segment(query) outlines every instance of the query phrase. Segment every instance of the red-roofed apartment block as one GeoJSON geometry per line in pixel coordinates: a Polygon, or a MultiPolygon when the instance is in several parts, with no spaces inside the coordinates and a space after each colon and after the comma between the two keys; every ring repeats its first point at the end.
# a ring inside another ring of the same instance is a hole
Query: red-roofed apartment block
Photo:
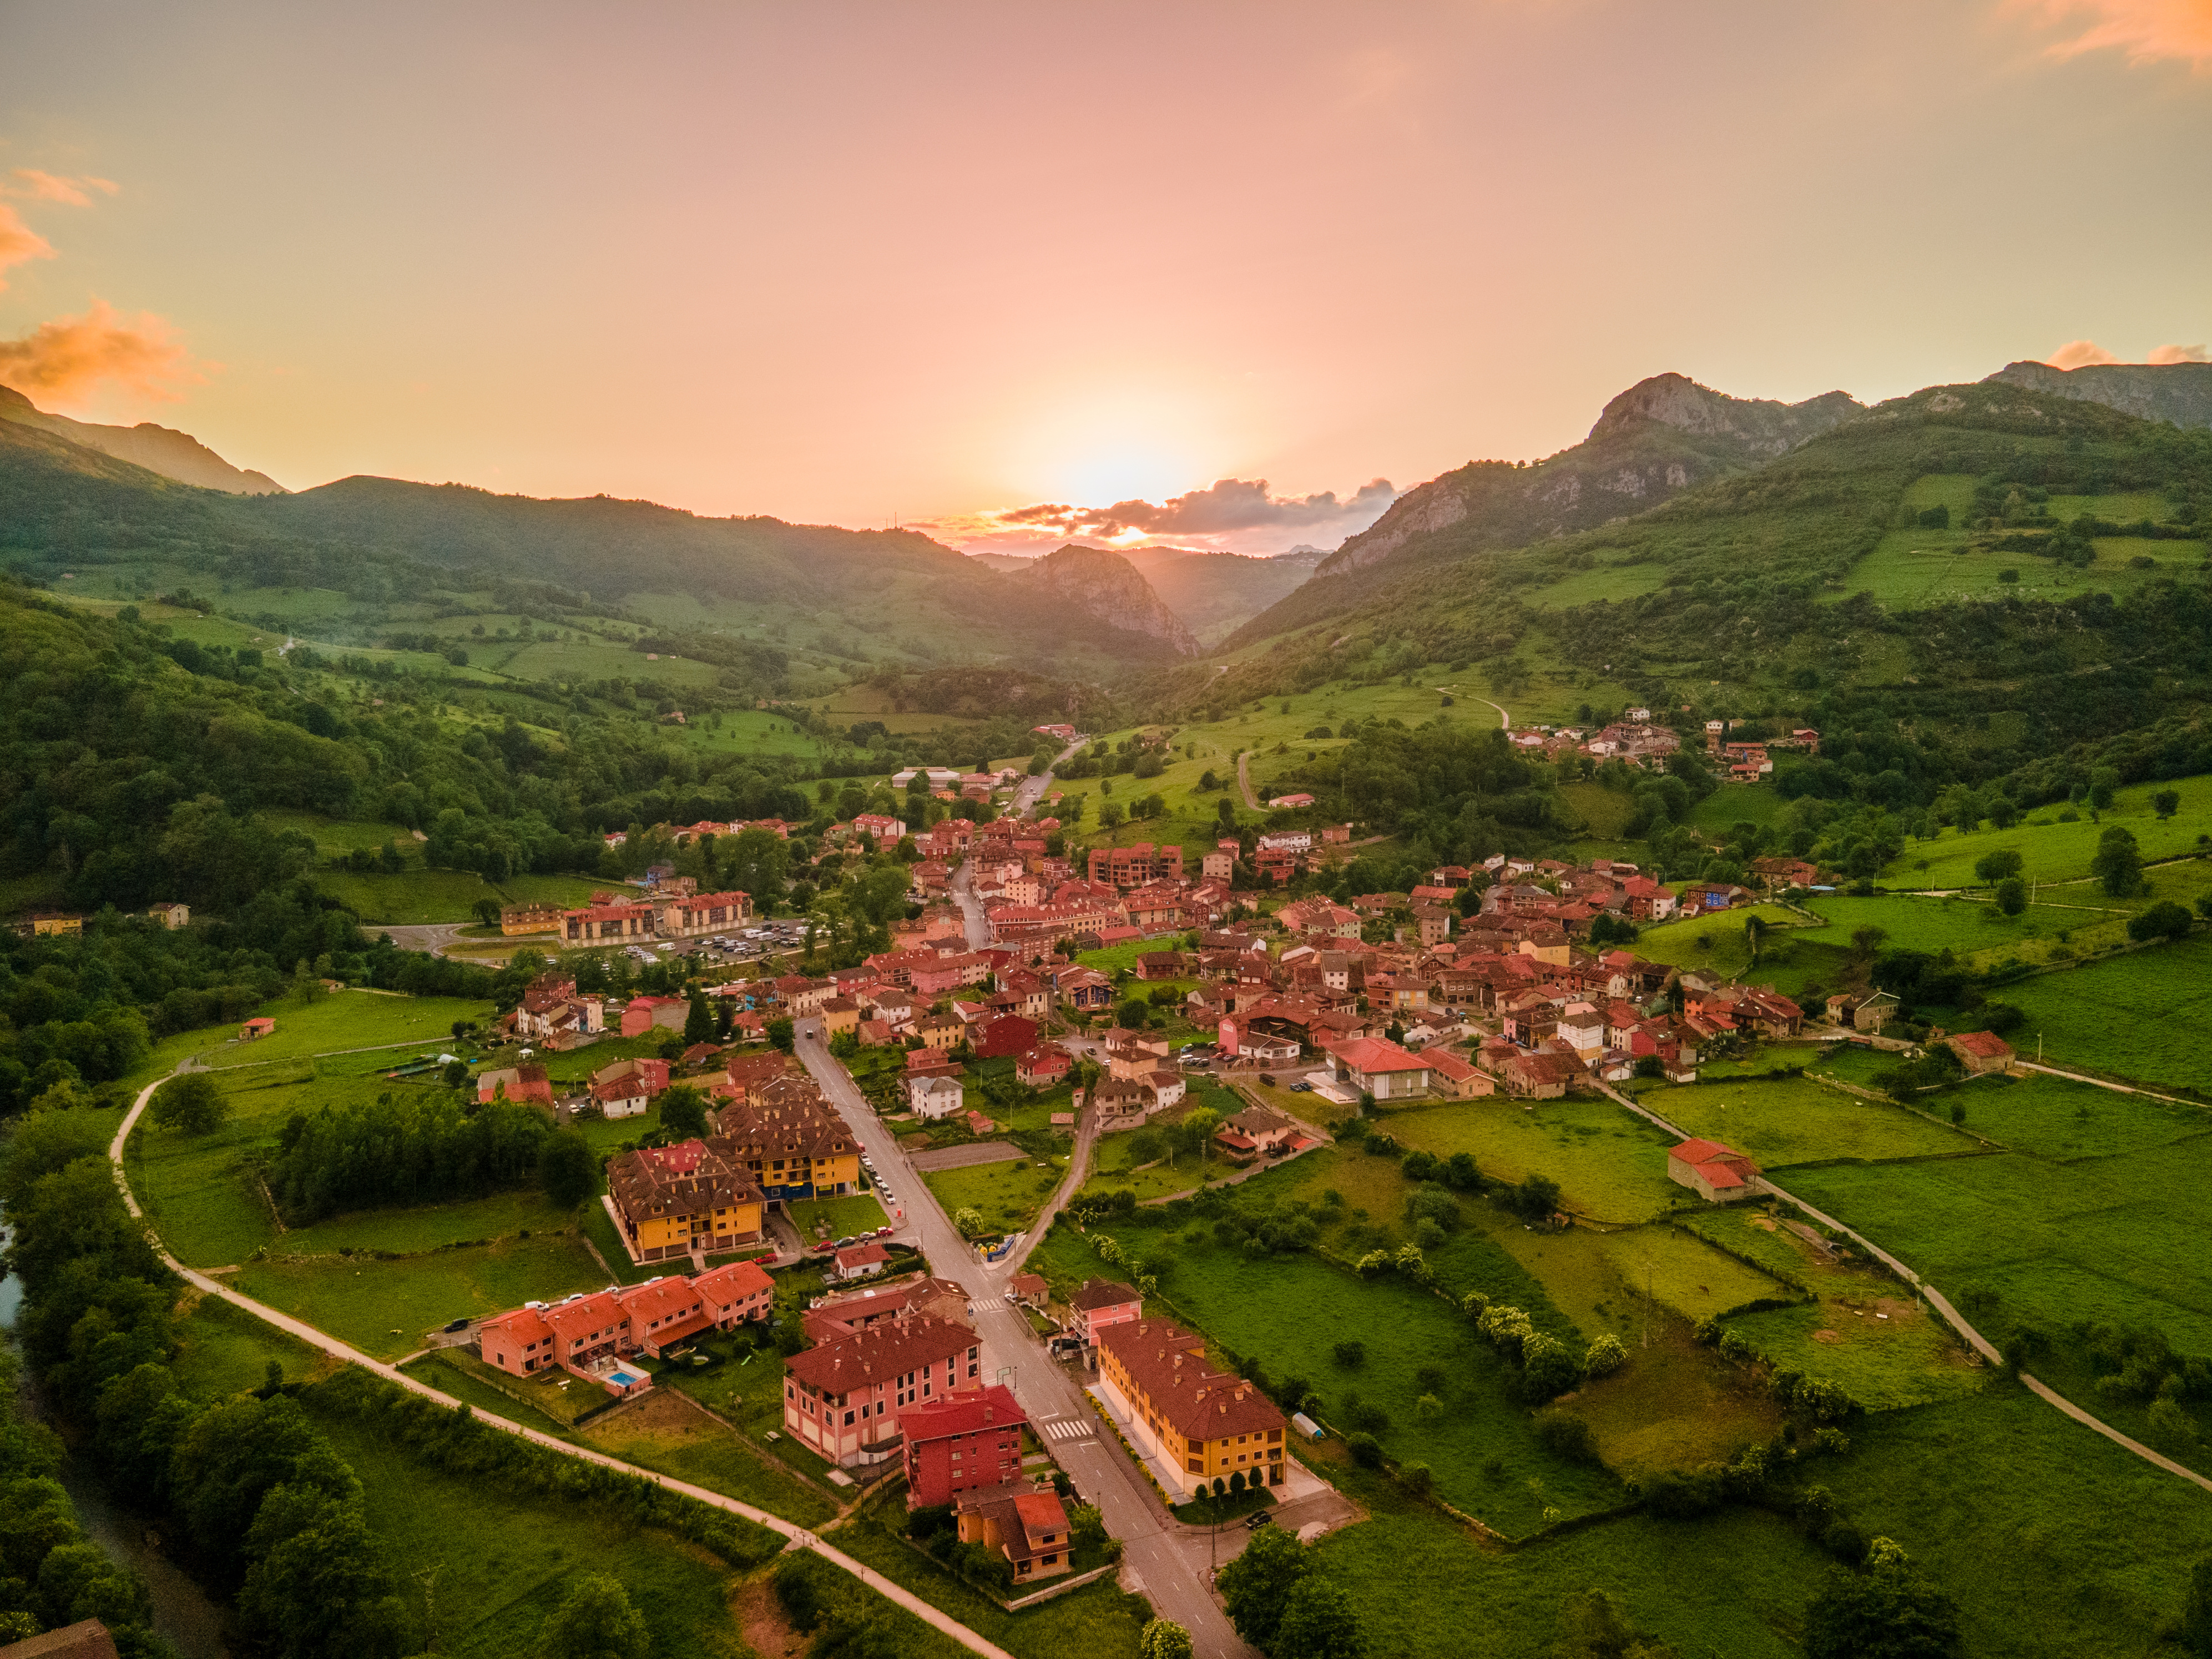
{"type": "Polygon", "coordinates": [[[910,1509],[951,1504],[961,1492],[1006,1485],[1018,1480],[1021,1471],[1022,1435],[1028,1420],[1009,1389],[996,1383],[985,1389],[936,1398],[902,1409],[897,1415],[910,1509]]]}

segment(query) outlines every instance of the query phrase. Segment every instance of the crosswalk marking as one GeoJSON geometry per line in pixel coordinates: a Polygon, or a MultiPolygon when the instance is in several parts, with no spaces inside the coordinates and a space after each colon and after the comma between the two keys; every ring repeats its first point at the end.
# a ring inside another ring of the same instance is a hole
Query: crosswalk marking
{"type": "Polygon", "coordinates": [[[1037,1425],[1049,1439],[1062,1441],[1089,1437],[1093,1434],[1092,1425],[1079,1419],[1044,1419],[1037,1425]]]}

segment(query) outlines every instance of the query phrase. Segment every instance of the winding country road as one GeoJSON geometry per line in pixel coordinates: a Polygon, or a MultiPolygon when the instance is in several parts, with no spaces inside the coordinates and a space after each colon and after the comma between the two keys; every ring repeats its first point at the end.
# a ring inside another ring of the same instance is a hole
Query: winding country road
{"type": "MultiPolygon", "coordinates": [[[[2002,1369],[2002,1353],[1944,1296],[1902,1261],[1832,1216],[1776,1185],[1769,1177],[1759,1177],[1767,1191],[1859,1245],[1917,1291],[1985,1361],[2002,1369]]],[[[2025,1371],[2015,1373],[2029,1390],[2068,1416],[2156,1467],[2212,1492],[2212,1480],[2121,1433],[2025,1371]]],[[[1640,1117],[1680,1139],[1691,1139],[1684,1130],[1602,1081],[1597,1085],[1607,1096],[1640,1117]]]]}
{"type": "MultiPolygon", "coordinates": [[[[1013,1656],[924,1601],[824,1541],[815,1533],[757,1507],[558,1439],[493,1414],[474,1413],[476,1421],[556,1452],[641,1478],[774,1531],[787,1540],[787,1547],[810,1550],[985,1659],[1015,1659],[1013,1656]]],[[[216,1279],[184,1266],[161,1244],[130,1187],[124,1168],[125,1145],[163,1078],[146,1085],[125,1115],[107,1152],[115,1179],[130,1213],[144,1225],[166,1265],[200,1291],[221,1298],[342,1362],[356,1364],[446,1409],[465,1409],[459,1401],[300,1321],[246,1297],[216,1279]]]]}

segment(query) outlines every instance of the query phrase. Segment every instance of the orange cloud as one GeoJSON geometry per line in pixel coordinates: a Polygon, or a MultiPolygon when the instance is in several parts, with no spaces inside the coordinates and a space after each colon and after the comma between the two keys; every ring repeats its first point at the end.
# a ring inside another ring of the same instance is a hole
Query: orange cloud
{"type": "Polygon", "coordinates": [[[5,271],[10,267],[34,258],[55,257],[52,246],[25,225],[13,209],[0,203],[0,292],[6,289],[5,271]]]}
{"type": "Polygon", "coordinates": [[[112,196],[118,192],[119,186],[113,181],[93,176],[64,177],[33,168],[15,168],[11,177],[19,182],[6,188],[5,193],[24,198],[82,206],[91,205],[88,187],[112,196]]]}
{"type": "Polygon", "coordinates": [[[2192,345],[2172,344],[2159,346],[2148,355],[2146,362],[2153,365],[2166,365],[2212,362],[2212,351],[2208,351],[2207,346],[2202,343],[2192,345]]]}
{"type": "Polygon", "coordinates": [[[2098,50],[2121,49],[2136,64],[2179,58],[2201,71],[2212,68],[2212,0],[2011,0],[2012,9],[2028,10],[2069,34],[2049,49],[2052,56],[2064,58],[2098,50]]]}
{"type": "Polygon", "coordinates": [[[2068,343],[2050,354],[2043,360],[2050,366],[2062,369],[2072,369],[2089,365],[2118,363],[2121,359],[2093,341],[2084,339],[2068,343]]]}
{"type": "Polygon", "coordinates": [[[117,384],[149,398],[172,402],[206,379],[206,368],[191,356],[164,319],[145,312],[131,319],[96,298],[85,315],[52,319],[15,340],[0,340],[0,384],[63,399],[81,396],[102,382],[117,384]]]}

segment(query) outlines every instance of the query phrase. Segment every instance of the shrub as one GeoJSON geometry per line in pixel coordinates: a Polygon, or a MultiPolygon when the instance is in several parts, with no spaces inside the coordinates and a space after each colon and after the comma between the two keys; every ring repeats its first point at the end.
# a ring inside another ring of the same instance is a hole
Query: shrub
{"type": "Polygon", "coordinates": [[[1541,1333],[1533,1333],[1522,1341],[1521,1388],[1523,1397],[1533,1403],[1546,1403],[1578,1385],[1582,1379],[1581,1360],[1563,1343],[1541,1333]]]}
{"type": "Polygon", "coordinates": [[[1338,1366],[1346,1369],[1358,1369],[1364,1365],[1367,1355],[1364,1341],[1358,1339],[1350,1339],[1335,1343],[1331,1349],[1332,1358],[1338,1366]]]}
{"type": "Polygon", "coordinates": [[[1585,1420],[1565,1413],[1549,1411],[1539,1413],[1534,1421],[1534,1431],[1539,1443],[1555,1455],[1571,1462],[1595,1467],[1602,1462],[1594,1434],[1585,1420]]]}
{"type": "Polygon", "coordinates": [[[1606,1376],[1619,1370],[1626,1362],[1627,1352],[1616,1336],[1603,1333],[1590,1344],[1583,1359],[1583,1370],[1591,1378],[1606,1376]]]}
{"type": "Polygon", "coordinates": [[[1346,1437],[1346,1448],[1354,1462],[1362,1468],[1371,1469],[1380,1468],[1383,1461],[1382,1449],[1373,1434],[1363,1431],[1355,1431],[1346,1437]]]}
{"type": "Polygon", "coordinates": [[[1425,1463],[1415,1462],[1401,1464],[1399,1472],[1400,1483],[1408,1491],[1418,1496],[1425,1496],[1433,1489],[1433,1475],[1431,1468],[1425,1463]]]}

